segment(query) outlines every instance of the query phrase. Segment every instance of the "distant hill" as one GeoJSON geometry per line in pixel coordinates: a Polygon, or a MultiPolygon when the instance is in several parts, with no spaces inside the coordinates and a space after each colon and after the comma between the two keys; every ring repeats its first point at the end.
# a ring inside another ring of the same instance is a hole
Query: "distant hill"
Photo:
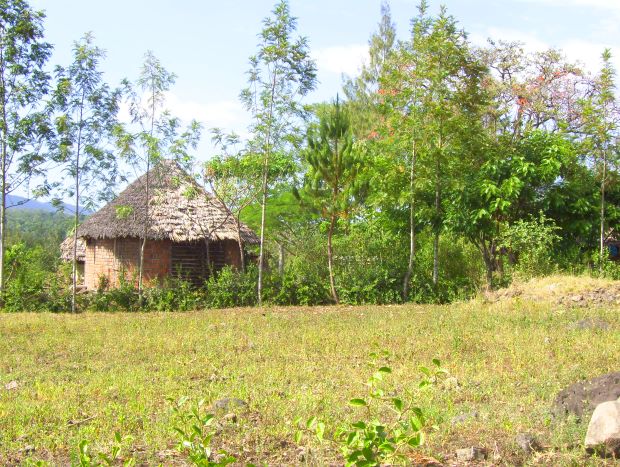
{"type": "MultiPolygon", "coordinates": [[[[59,211],[57,207],[53,206],[51,202],[32,200],[16,195],[7,195],[7,207],[11,207],[11,210],[34,210],[48,212],[54,212],[59,211]]],[[[70,214],[74,213],[74,207],[67,203],[63,203],[65,213],[70,214]]]]}

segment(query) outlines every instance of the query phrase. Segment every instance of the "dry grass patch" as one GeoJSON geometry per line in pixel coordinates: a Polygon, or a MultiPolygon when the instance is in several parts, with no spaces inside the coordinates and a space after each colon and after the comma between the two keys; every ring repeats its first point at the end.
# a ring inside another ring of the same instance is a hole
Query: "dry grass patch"
{"type": "MultiPolygon", "coordinates": [[[[581,446],[586,426],[573,420],[553,421],[548,408],[558,390],[580,379],[618,370],[618,349],[620,345],[620,319],[616,307],[578,308],[566,307],[520,298],[489,304],[473,302],[444,306],[409,306],[242,309],[170,314],[90,314],[76,315],[22,314],[0,315],[0,464],[17,464],[30,457],[64,465],[74,459],[80,439],[90,440],[96,451],[109,449],[116,431],[133,438],[130,452],[139,462],[171,464],[185,462],[174,450],[175,440],[168,397],[214,401],[230,396],[247,401],[249,407],[239,412],[236,423],[226,423],[214,440],[215,447],[224,447],[245,462],[300,464],[300,447],[294,443],[295,418],[315,415],[327,424],[327,438],[340,425],[359,416],[357,409],[347,406],[347,400],[365,394],[368,354],[379,349],[391,352],[389,389],[415,399],[440,429],[432,434],[422,452],[451,463],[454,449],[474,445],[488,448],[498,463],[511,465],[523,462],[541,465],[595,465],[601,461],[585,458],[581,446]],[[438,357],[456,380],[421,394],[416,388],[420,378],[419,365],[428,363],[438,357]],[[520,431],[534,432],[551,450],[541,455],[525,459],[513,441],[520,431]],[[585,318],[597,318],[610,324],[608,330],[574,329],[570,324],[585,318]],[[12,380],[18,383],[16,389],[4,389],[12,380]]],[[[304,462],[319,465],[338,460],[339,454],[333,445],[303,442],[304,462]]]]}

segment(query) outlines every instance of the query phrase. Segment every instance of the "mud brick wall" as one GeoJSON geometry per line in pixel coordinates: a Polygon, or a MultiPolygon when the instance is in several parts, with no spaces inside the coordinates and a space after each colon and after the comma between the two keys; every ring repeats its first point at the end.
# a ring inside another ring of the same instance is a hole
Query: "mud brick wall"
{"type": "MultiPolygon", "coordinates": [[[[133,281],[137,286],[140,251],[140,240],[136,238],[123,238],[119,239],[87,239],[85,267],[85,284],[88,290],[95,290],[99,285],[101,277],[107,277],[110,287],[115,287],[119,285],[119,278],[124,275],[125,279],[133,281]]],[[[145,284],[160,280],[171,272],[171,241],[165,240],[163,241],[147,241],[145,246],[144,257],[143,277],[145,284]]]]}

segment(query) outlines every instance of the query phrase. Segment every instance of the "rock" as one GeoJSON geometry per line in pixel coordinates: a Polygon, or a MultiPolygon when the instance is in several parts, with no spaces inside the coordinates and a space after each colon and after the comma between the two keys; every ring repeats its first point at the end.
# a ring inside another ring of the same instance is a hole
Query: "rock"
{"type": "Polygon", "coordinates": [[[456,416],[451,419],[451,425],[456,425],[464,423],[472,419],[478,418],[479,414],[475,411],[473,412],[463,413],[456,416]]]}
{"type": "Polygon", "coordinates": [[[568,329],[577,330],[609,330],[609,323],[601,319],[587,318],[588,319],[581,320],[570,324],[568,329]]]}
{"type": "Polygon", "coordinates": [[[469,447],[471,448],[458,449],[456,452],[457,461],[462,462],[468,462],[485,460],[487,458],[488,452],[485,448],[475,447],[469,447]]]}
{"type": "Polygon", "coordinates": [[[587,429],[585,444],[586,450],[590,453],[597,453],[606,456],[612,456],[620,458],[620,400],[616,401],[610,401],[599,404],[594,411],[587,429]]]}
{"type": "Polygon", "coordinates": [[[212,410],[217,411],[226,412],[230,412],[236,408],[246,408],[248,404],[244,401],[240,399],[236,398],[226,398],[215,401],[212,405],[212,410]]]}
{"type": "Polygon", "coordinates": [[[620,396],[620,372],[614,372],[589,380],[576,383],[566,388],[559,392],[554,401],[552,408],[552,413],[556,416],[564,416],[569,414],[573,414],[580,418],[586,413],[589,413],[595,409],[597,405],[604,402],[617,400],[620,396]]]}
{"type": "Polygon", "coordinates": [[[223,416],[223,420],[228,421],[232,423],[236,423],[237,421],[237,415],[233,413],[229,413],[223,416]]]}
{"type": "Polygon", "coordinates": [[[523,433],[518,433],[515,439],[517,445],[527,454],[534,452],[538,452],[544,450],[543,446],[542,446],[534,435],[530,433],[525,432],[523,433]]]}
{"type": "Polygon", "coordinates": [[[457,378],[455,377],[449,377],[444,380],[443,379],[442,385],[443,389],[448,390],[454,390],[459,389],[460,384],[457,378]]]}
{"type": "Polygon", "coordinates": [[[19,386],[18,382],[14,380],[12,381],[11,381],[5,385],[5,389],[8,391],[17,389],[19,386]]]}
{"type": "Polygon", "coordinates": [[[570,297],[570,300],[574,302],[580,302],[584,300],[584,297],[581,295],[575,295],[570,297]]]}

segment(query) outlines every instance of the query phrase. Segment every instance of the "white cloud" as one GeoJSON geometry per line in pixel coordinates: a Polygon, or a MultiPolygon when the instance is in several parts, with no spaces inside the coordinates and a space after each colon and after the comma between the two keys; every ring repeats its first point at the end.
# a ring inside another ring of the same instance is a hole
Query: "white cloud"
{"type": "Polygon", "coordinates": [[[565,7],[569,6],[578,7],[584,7],[602,9],[608,10],[620,13],[620,2],[617,0],[519,0],[522,2],[528,3],[545,4],[565,7]]]}
{"type": "Polygon", "coordinates": [[[239,101],[235,100],[224,100],[205,103],[190,99],[183,99],[170,91],[166,96],[166,102],[165,107],[175,116],[186,122],[196,119],[207,129],[214,127],[219,127],[225,129],[234,129],[238,131],[247,126],[247,115],[239,101]]]}
{"type": "Polygon", "coordinates": [[[478,33],[469,34],[470,39],[475,45],[483,46],[487,44],[487,39],[500,40],[511,42],[519,42],[523,43],[523,47],[526,52],[534,52],[548,49],[550,45],[538,37],[535,33],[513,29],[493,27],[487,28],[484,34],[478,33]]]}
{"type": "MultiPolygon", "coordinates": [[[[243,132],[247,126],[248,121],[248,117],[241,104],[235,100],[223,100],[204,103],[191,99],[184,99],[172,92],[166,92],[164,108],[170,112],[172,116],[180,118],[185,123],[189,123],[193,118],[202,124],[205,132],[214,127],[218,127],[227,130],[234,130],[238,133],[243,132]]],[[[129,107],[124,101],[119,108],[119,120],[126,122],[130,122],[129,107]]]]}
{"type": "Polygon", "coordinates": [[[313,50],[312,56],[317,62],[318,72],[325,72],[334,73],[339,75],[343,73],[350,75],[354,75],[358,73],[362,65],[367,62],[369,58],[368,53],[368,45],[351,44],[353,45],[327,47],[313,50]]]}
{"type": "MultiPolygon", "coordinates": [[[[599,71],[602,63],[601,56],[604,49],[609,48],[612,50],[612,61],[617,71],[620,70],[620,43],[606,43],[580,39],[571,39],[552,44],[546,42],[532,32],[501,28],[492,27],[487,29],[485,34],[479,33],[470,34],[470,38],[473,43],[480,46],[486,45],[488,37],[495,40],[516,41],[521,42],[525,51],[530,53],[547,50],[552,47],[559,49],[566,56],[569,61],[578,62],[584,66],[586,70],[594,74],[599,71]]],[[[555,0],[544,0],[549,2],[555,0]]]]}

